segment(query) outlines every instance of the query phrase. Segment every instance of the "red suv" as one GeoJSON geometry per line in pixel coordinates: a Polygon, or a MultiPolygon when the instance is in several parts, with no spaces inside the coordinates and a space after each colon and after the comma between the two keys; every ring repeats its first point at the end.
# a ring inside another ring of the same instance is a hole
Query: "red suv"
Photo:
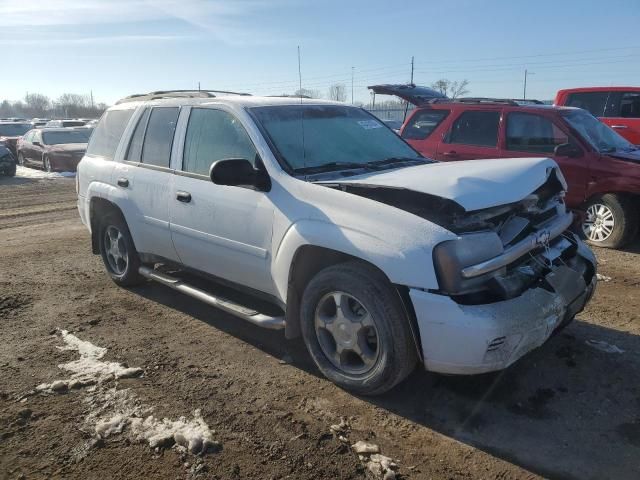
{"type": "MultiPolygon", "coordinates": [[[[587,238],[595,245],[618,248],[635,238],[640,220],[640,150],[587,112],[577,108],[540,105],[509,100],[479,99],[446,99],[437,94],[428,100],[424,87],[413,87],[421,91],[419,96],[412,96],[412,87],[384,85],[370,87],[375,93],[394,94],[417,106],[403,124],[400,135],[423,155],[441,161],[520,157],[551,157],[558,163],[568,183],[567,206],[586,211],[582,228],[587,238]]],[[[495,188],[506,188],[502,184],[495,188]]]]}
{"type": "Polygon", "coordinates": [[[561,106],[569,106],[581,108],[587,110],[603,122],[608,125],[633,144],[640,145],[640,87],[589,87],[560,90],[556,95],[555,104],[561,106]]]}

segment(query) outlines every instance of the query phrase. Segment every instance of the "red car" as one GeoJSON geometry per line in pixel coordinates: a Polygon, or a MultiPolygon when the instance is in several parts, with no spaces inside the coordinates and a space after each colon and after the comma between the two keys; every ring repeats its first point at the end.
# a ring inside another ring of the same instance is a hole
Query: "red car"
{"type": "Polygon", "coordinates": [[[25,134],[17,143],[17,163],[24,166],[39,166],[49,172],[58,171],[70,171],[75,172],[78,164],[84,155],[92,130],[88,128],[46,128],[42,129],[34,129],[25,134]]]}
{"type": "Polygon", "coordinates": [[[555,105],[579,107],[587,110],[603,122],[608,125],[633,144],[640,145],[640,87],[591,87],[587,88],[577,88],[560,90],[556,96],[555,105]]]}
{"type": "MultiPolygon", "coordinates": [[[[509,100],[481,99],[447,99],[437,95],[428,100],[423,88],[419,97],[414,97],[405,86],[399,86],[394,93],[417,106],[403,124],[400,135],[424,156],[443,161],[520,157],[551,157],[559,164],[568,184],[567,206],[586,211],[582,228],[587,238],[595,245],[619,248],[636,236],[640,219],[640,150],[586,111],[577,108],[530,104],[509,100]]],[[[369,87],[377,93],[392,93],[392,85],[369,87]]],[[[474,188],[470,178],[468,188],[474,188]]]]}

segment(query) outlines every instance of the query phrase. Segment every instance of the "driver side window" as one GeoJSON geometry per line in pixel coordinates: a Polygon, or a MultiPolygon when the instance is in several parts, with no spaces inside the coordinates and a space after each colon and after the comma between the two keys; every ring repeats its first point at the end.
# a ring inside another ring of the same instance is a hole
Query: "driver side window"
{"type": "Polygon", "coordinates": [[[208,176],[211,164],[218,160],[236,158],[243,158],[254,164],[257,152],[245,129],[237,119],[225,111],[206,108],[193,108],[189,118],[185,140],[182,171],[208,176]]]}

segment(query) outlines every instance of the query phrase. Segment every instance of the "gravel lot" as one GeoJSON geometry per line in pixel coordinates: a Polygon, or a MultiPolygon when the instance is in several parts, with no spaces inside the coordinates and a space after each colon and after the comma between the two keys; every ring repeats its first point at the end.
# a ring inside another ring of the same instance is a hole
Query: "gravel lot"
{"type": "Polygon", "coordinates": [[[512,478],[638,479],[640,470],[640,243],[624,251],[597,250],[601,274],[612,278],[600,283],[592,304],[563,332],[503,374],[469,378],[444,377],[418,371],[392,392],[377,398],[360,398],[340,390],[319,375],[300,341],[286,341],[281,332],[265,331],[154,283],[128,290],[118,288],[106,277],[99,257],[91,255],[89,237],[76,212],[73,178],[38,179],[0,177],[0,478],[79,478],[368,479],[366,471],[352,451],[330,433],[329,427],[345,417],[350,427],[344,431],[349,443],[370,440],[398,464],[400,477],[413,479],[512,478]],[[81,339],[108,350],[103,360],[144,369],[142,377],[105,381],[105,388],[128,395],[158,418],[191,418],[197,408],[220,446],[204,455],[193,455],[165,445],[155,448],[132,437],[126,428],[98,442],[90,426],[96,407],[94,385],[55,393],[34,393],[35,386],[70,376],[57,365],[78,359],[78,352],[63,350],[60,329],[68,330],[81,339]]]}

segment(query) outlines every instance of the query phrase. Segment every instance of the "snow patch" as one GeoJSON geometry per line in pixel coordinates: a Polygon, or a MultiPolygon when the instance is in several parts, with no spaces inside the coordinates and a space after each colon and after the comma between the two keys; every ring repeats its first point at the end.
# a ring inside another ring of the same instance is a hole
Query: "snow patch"
{"type": "Polygon", "coordinates": [[[150,415],[154,408],[144,405],[130,389],[117,389],[117,379],[139,377],[144,371],[139,368],[125,367],[119,363],[102,361],[107,349],[82,340],[63,329],[60,333],[65,345],[57,348],[61,350],[77,351],[80,355],[79,359],[57,366],[73,373],[69,379],[60,380],[36,386],[35,393],[64,393],[71,389],[85,387],[85,402],[89,410],[84,421],[94,433],[97,439],[103,439],[115,434],[127,434],[134,440],[148,443],[151,448],[174,448],[196,454],[203,454],[215,449],[219,444],[213,440],[213,433],[202,417],[200,409],[195,411],[191,420],[181,416],[177,421],[165,418],[160,419],[150,415]]]}
{"type": "Polygon", "coordinates": [[[73,172],[48,172],[18,165],[16,167],[16,178],[43,179],[51,179],[69,177],[75,177],[77,173],[73,172]]]}
{"type": "Polygon", "coordinates": [[[594,340],[595,339],[590,339],[585,341],[586,344],[591,347],[606,353],[612,353],[621,354],[626,352],[613,344],[610,344],[604,341],[594,340]]]}
{"type": "Polygon", "coordinates": [[[597,280],[599,281],[606,282],[604,283],[611,281],[612,279],[612,277],[597,273],[596,276],[597,280]]]}

